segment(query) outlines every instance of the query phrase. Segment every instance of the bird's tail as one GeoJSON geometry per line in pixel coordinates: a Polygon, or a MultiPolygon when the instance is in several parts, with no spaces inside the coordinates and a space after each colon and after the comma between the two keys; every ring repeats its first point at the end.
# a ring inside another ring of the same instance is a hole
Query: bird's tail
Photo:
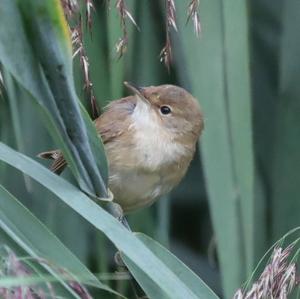
{"type": "Polygon", "coordinates": [[[61,174],[67,165],[67,163],[63,156],[62,152],[59,150],[50,150],[52,151],[48,151],[40,153],[37,156],[41,158],[46,159],[53,160],[53,162],[50,167],[50,170],[57,174],[61,174]]]}

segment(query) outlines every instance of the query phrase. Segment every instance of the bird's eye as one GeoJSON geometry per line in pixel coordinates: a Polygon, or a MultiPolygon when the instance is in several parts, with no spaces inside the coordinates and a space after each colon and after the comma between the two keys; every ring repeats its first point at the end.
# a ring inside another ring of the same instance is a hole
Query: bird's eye
{"type": "Polygon", "coordinates": [[[168,106],[161,106],[160,108],[160,112],[164,115],[170,114],[171,112],[171,108],[168,106]]]}

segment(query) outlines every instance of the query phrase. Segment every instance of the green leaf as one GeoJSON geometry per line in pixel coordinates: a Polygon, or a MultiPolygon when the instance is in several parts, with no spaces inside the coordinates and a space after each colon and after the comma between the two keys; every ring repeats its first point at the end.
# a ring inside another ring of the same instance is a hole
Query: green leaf
{"type": "Polygon", "coordinates": [[[79,214],[95,227],[100,230],[114,243],[116,247],[126,255],[147,277],[151,277],[158,289],[162,289],[170,298],[175,299],[189,298],[194,299],[198,297],[167,267],[140,241],[113,217],[85,195],[85,194],[62,178],[54,174],[50,171],[36,162],[25,156],[11,149],[2,143],[0,143],[0,160],[22,171],[44,186],[56,195],[66,204],[79,214]]]}
{"type": "MultiPolygon", "coordinates": [[[[135,234],[157,257],[159,259],[191,290],[199,299],[218,299],[218,296],[194,273],[182,262],[175,256],[160,244],[149,237],[140,233],[135,234]]],[[[142,271],[136,267],[134,263],[123,254],[122,255],[127,266],[137,280],[139,282],[150,298],[168,298],[161,288],[159,291],[154,284],[152,280],[147,279],[142,271]]]]}
{"type": "Polygon", "coordinates": [[[231,1],[205,0],[201,1],[200,18],[202,26],[202,34],[200,40],[195,37],[190,26],[185,26],[186,18],[186,4],[178,0],[177,4],[179,35],[174,41],[175,62],[179,69],[178,73],[181,84],[188,88],[200,102],[203,108],[205,120],[205,130],[201,140],[201,151],[212,217],[217,243],[223,282],[226,298],[232,297],[233,293],[240,285],[253,266],[254,227],[253,166],[252,137],[251,118],[248,45],[247,36],[248,35],[246,1],[231,1]]]}
{"type": "MultiPolygon", "coordinates": [[[[83,26],[83,31],[84,47],[89,60],[89,68],[91,80],[93,83],[93,89],[97,102],[99,108],[104,108],[112,98],[111,94],[111,79],[109,75],[109,67],[110,63],[107,58],[109,54],[107,43],[108,36],[107,19],[107,12],[102,1],[95,1],[94,6],[97,13],[93,16],[93,25],[90,29],[88,26],[83,26]]],[[[83,25],[87,21],[85,11],[86,7],[85,3],[82,2],[81,13],[83,25]]]]}
{"type": "MultiPolygon", "coordinates": [[[[276,141],[276,123],[281,117],[281,111],[277,109],[277,105],[279,98],[279,62],[281,47],[283,14],[285,1],[279,1],[273,2],[267,1],[256,0],[252,1],[248,1],[250,20],[250,43],[251,65],[253,121],[255,158],[256,162],[256,180],[255,187],[256,193],[255,198],[256,202],[255,237],[256,263],[271,244],[279,236],[280,232],[273,234],[273,240],[271,236],[271,230],[278,224],[281,219],[288,221],[291,217],[273,218],[272,211],[277,205],[272,203],[272,199],[276,192],[273,192],[272,182],[274,159],[273,153],[277,152],[278,145],[276,141]]],[[[278,198],[282,203],[282,198],[278,198]]],[[[290,206],[288,203],[284,206],[290,206]]]]}
{"type": "Polygon", "coordinates": [[[300,122],[299,115],[300,103],[299,99],[300,89],[299,83],[300,67],[299,51],[300,49],[300,42],[297,37],[300,20],[297,12],[300,8],[300,1],[292,0],[282,2],[282,35],[279,47],[280,51],[279,55],[279,83],[278,98],[275,108],[275,115],[271,115],[276,121],[272,130],[273,142],[271,150],[270,171],[270,179],[272,187],[272,206],[271,215],[273,220],[272,227],[272,240],[276,239],[287,231],[299,225],[299,213],[300,203],[299,199],[300,189],[300,178],[299,174],[300,162],[300,158],[299,154],[300,148],[299,136],[300,132],[300,122]]]}
{"type": "MultiPolygon", "coordinates": [[[[5,0],[0,9],[0,60],[8,71],[33,95],[44,114],[46,124],[54,139],[58,141],[66,159],[81,188],[91,194],[107,197],[106,188],[107,176],[102,179],[97,164],[106,160],[101,159],[96,162],[92,152],[97,152],[99,156],[104,155],[103,151],[99,151],[102,147],[100,143],[96,146],[89,143],[88,135],[95,132],[87,132],[86,125],[81,115],[78,101],[73,82],[70,45],[69,44],[69,37],[60,2],[55,0],[48,2],[36,0],[29,1],[19,1],[17,7],[16,0],[10,1],[5,0]]],[[[100,166],[103,170],[103,175],[107,174],[107,162],[100,166]]],[[[85,119],[88,123],[92,120],[85,119]]]]}
{"type": "MultiPolygon", "coordinates": [[[[163,83],[167,83],[166,80],[170,80],[170,76],[168,76],[167,71],[163,63],[160,63],[159,58],[159,54],[164,42],[164,36],[161,35],[162,31],[162,27],[158,24],[159,18],[153,18],[154,15],[157,15],[158,8],[158,4],[152,1],[139,1],[137,0],[135,5],[136,7],[136,21],[141,29],[141,31],[138,31],[134,28],[131,41],[130,39],[128,53],[126,58],[130,57],[131,59],[129,66],[130,68],[130,80],[141,86],[158,85],[163,83]]],[[[161,19],[162,23],[163,19],[161,19]]]]}
{"type": "Polygon", "coordinates": [[[112,289],[100,282],[53,234],[24,206],[0,184],[0,227],[24,250],[31,256],[38,259],[44,259],[48,261],[50,265],[53,264],[54,268],[45,264],[48,271],[53,274],[56,279],[61,280],[59,270],[55,271],[57,267],[64,268],[71,273],[81,281],[84,283],[91,283],[99,288],[115,293],[112,289]]]}
{"type": "MultiPolygon", "coordinates": [[[[59,121],[55,122],[47,111],[43,108],[43,100],[49,109],[53,101],[51,93],[45,82],[37,61],[35,59],[29,41],[28,41],[25,33],[21,15],[15,0],[11,1],[4,0],[0,9],[0,38],[0,61],[5,65],[5,69],[12,74],[15,78],[26,90],[30,92],[37,101],[37,105],[43,114],[43,118],[52,134],[53,138],[56,139],[63,149],[65,157],[72,170],[75,177],[79,180],[79,184],[84,188],[87,188],[84,182],[80,179],[80,175],[74,159],[65,145],[63,138],[59,135],[57,126],[62,123],[59,121]]],[[[58,115],[57,108],[56,111],[58,115]]]]}
{"type": "MultiPolygon", "coordinates": [[[[90,117],[85,109],[81,103],[80,104],[81,112],[83,119],[84,119],[88,134],[89,143],[92,145],[91,150],[92,148],[93,157],[96,157],[95,162],[97,165],[100,170],[101,168],[101,174],[105,179],[107,185],[107,183],[109,174],[108,169],[108,163],[105,154],[104,144],[103,144],[102,140],[98,134],[95,126],[93,122],[92,124],[90,117]]],[[[108,193],[107,198],[100,198],[105,201],[110,201],[111,199],[108,193]]]]}
{"type": "Polygon", "coordinates": [[[254,166],[252,134],[252,110],[250,86],[249,55],[247,2],[248,1],[240,1],[237,3],[231,0],[227,1],[223,0],[224,28],[225,74],[228,104],[228,117],[230,129],[229,136],[232,148],[232,154],[236,188],[241,206],[241,214],[244,243],[244,247],[246,263],[246,274],[249,275],[252,271],[255,262],[254,257],[255,231],[254,233],[255,219],[254,182],[254,166]],[[236,83],[238,78],[239,84],[236,83]]]}
{"type": "Polygon", "coordinates": [[[118,58],[118,54],[116,51],[116,44],[119,42],[123,35],[121,28],[120,19],[118,15],[117,11],[114,7],[114,9],[110,10],[107,16],[108,42],[109,63],[110,81],[110,92],[112,99],[118,99],[122,97],[124,88],[123,84],[124,78],[124,61],[125,63],[124,57],[118,58]]]}
{"type": "Polygon", "coordinates": [[[55,103],[64,122],[68,135],[72,144],[78,155],[78,159],[82,162],[82,171],[86,172],[86,177],[97,195],[107,198],[106,187],[107,182],[103,182],[102,178],[97,167],[97,163],[92,153],[91,146],[89,142],[86,128],[81,114],[75,89],[72,71],[72,58],[71,43],[67,25],[64,16],[60,1],[56,0],[45,1],[41,0],[30,0],[21,2],[21,6],[24,12],[29,30],[29,35],[33,45],[33,49],[37,56],[45,74],[46,79],[52,92],[55,103]]]}
{"type": "MultiPolygon", "coordinates": [[[[24,238],[22,238],[22,233],[19,233],[20,228],[11,221],[18,215],[19,217],[19,209],[9,203],[10,200],[14,200],[13,196],[10,194],[0,185],[0,203],[1,209],[0,216],[1,214],[0,221],[0,226],[2,230],[6,233],[21,247],[34,258],[41,258],[41,256],[37,255],[34,248],[32,244],[24,242],[24,238]],[[6,207],[6,209],[2,209],[2,207],[6,207]],[[3,212],[8,212],[7,215],[3,212]],[[8,204],[8,207],[5,206],[8,204]]],[[[52,269],[52,267],[46,264],[41,264],[43,268],[44,268],[50,273],[58,279],[63,285],[66,291],[75,298],[79,299],[78,295],[75,294],[73,290],[58,277],[57,276],[56,271],[52,269]]],[[[32,229],[32,228],[28,226],[28,229],[32,229]]]]}
{"type": "MultiPolygon", "coordinates": [[[[8,167],[1,182],[8,190],[13,190],[15,196],[23,203],[59,238],[64,241],[64,244],[69,248],[85,263],[89,257],[93,246],[89,246],[91,233],[91,227],[61,203],[48,200],[53,195],[49,192],[45,192],[44,188],[33,181],[28,176],[24,175],[25,181],[25,187],[22,178],[23,175],[14,169],[8,167]],[[18,189],[14,188],[17,181],[18,183],[18,189]],[[82,241],[78,243],[78,238],[82,241]],[[43,201],[39,200],[42,196],[43,201]],[[56,219],[60,219],[59,223],[56,219]]],[[[37,159],[36,154],[47,149],[52,149],[57,147],[47,133],[46,129],[42,124],[42,120],[35,107],[35,101],[27,91],[11,77],[11,75],[4,71],[6,93],[7,91],[10,95],[6,102],[7,111],[6,118],[0,118],[0,127],[3,128],[7,127],[9,136],[14,140],[19,129],[19,133],[20,142],[11,143],[7,140],[0,139],[33,159],[37,159]],[[8,84],[7,76],[11,78],[11,84],[8,84]],[[11,122],[8,118],[11,117],[11,122]]],[[[63,175],[74,182],[68,168],[63,175]]],[[[47,166],[50,161],[37,160],[47,166]]],[[[4,163],[0,163],[1,165],[8,166],[4,163]]]]}

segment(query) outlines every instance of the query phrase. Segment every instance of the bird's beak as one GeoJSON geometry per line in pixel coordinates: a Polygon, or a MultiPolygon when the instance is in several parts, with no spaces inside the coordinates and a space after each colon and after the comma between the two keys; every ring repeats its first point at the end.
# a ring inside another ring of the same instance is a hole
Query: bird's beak
{"type": "Polygon", "coordinates": [[[133,84],[126,81],[125,80],[124,84],[126,87],[136,95],[138,96],[138,98],[148,105],[151,103],[149,101],[146,97],[145,99],[144,93],[144,89],[143,87],[139,87],[133,84]]]}

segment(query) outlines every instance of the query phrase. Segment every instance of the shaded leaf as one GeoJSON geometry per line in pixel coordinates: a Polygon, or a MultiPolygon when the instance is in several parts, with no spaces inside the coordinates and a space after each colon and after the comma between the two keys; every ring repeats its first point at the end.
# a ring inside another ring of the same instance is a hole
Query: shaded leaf
{"type": "MultiPolygon", "coordinates": [[[[143,234],[138,233],[136,236],[178,277],[199,299],[218,299],[218,296],[214,294],[212,290],[194,273],[182,262],[175,256],[160,244],[149,237],[143,234]]],[[[142,271],[136,267],[134,263],[123,254],[124,260],[129,269],[131,270],[134,276],[141,285],[146,292],[150,298],[169,298],[163,291],[162,289],[158,289],[155,285],[152,280],[147,279],[142,271]]]]}
{"type": "MultiPolygon", "coordinates": [[[[58,141],[71,168],[81,187],[88,192],[106,197],[105,183],[108,177],[104,177],[104,183],[96,166],[101,160],[95,162],[92,153],[91,145],[88,139],[85,125],[81,115],[73,83],[71,57],[71,51],[68,45],[67,30],[59,1],[24,1],[18,3],[22,8],[22,16],[15,0],[9,1],[5,0],[0,11],[0,21],[4,25],[0,25],[0,60],[8,71],[32,94],[39,104],[44,115],[45,121],[53,137],[58,141]],[[35,25],[34,29],[39,28],[39,30],[29,30],[35,25]],[[61,112],[66,119],[62,119],[61,112]],[[27,40],[29,35],[31,42],[27,40]],[[23,23],[25,18],[26,27],[23,23]],[[23,28],[28,29],[26,33],[23,28]],[[10,28],[6,31],[5,27],[10,28]]],[[[107,163],[101,165],[103,174],[107,173],[107,163]]],[[[103,155],[103,151],[99,153],[100,145],[92,150],[98,152],[99,156],[103,155]]]]}
{"type": "Polygon", "coordinates": [[[1,160],[22,171],[44,186],[60,198],[63,202],[69,206],[84,218],[91,224],[101,231],[114,243],[117,248],[125,254],[128,258],[132,260],[139,269],[144,272],[146,276],[151,278],[158,288],[163,290],[170,298],[175,299],[189,298],[193,299],[197,298],[175,274],[158,259],[155,256],[149,249],[130,232],[118,221],[99,206],[78,189],[60,177],[56,175],[36,162],[0,143],[0,160],[1,160]]]}
{"type": "Polygon", "coordinates": [[[199,41],[188,28],[184,26],[186,19],[184,2],[176,1],[178,9],[179,39],[174,38],[174,51],[180,82],[192,92],[198,99],[203,108],[205,119],[205,131],[201,139],[201,152],[213,223],[215,232],[225,294],[227,298],[231,297],[253,266],[254,226],[253,169],[252,136],[249,82],[246,1],[240,1],[238,4],[234,1],[202,0],[200,7],[202,35],[199,41]],[[243,83],[236,87],[237,79],[243,83]]]}
{"type": "Polygon", "coordinates": [[[84,283],[88,283],[111,292],[115,292],[107,286],[101,283],[64,245],[58,240],[56,236],[49,231],[35,216],[1,185],[0,186],[0,225],[3,230],[30,255],[38,260],[41,259],[45,259],[49,264],[50,273],[53,273],[56,278],[60,280],[61,273],[55,273],[54,269],[58,267],[66,269],[76,277],[78,275],[78,279],[84,283]],[[53,267],[50,266],[53,262],[53,267]]]}

